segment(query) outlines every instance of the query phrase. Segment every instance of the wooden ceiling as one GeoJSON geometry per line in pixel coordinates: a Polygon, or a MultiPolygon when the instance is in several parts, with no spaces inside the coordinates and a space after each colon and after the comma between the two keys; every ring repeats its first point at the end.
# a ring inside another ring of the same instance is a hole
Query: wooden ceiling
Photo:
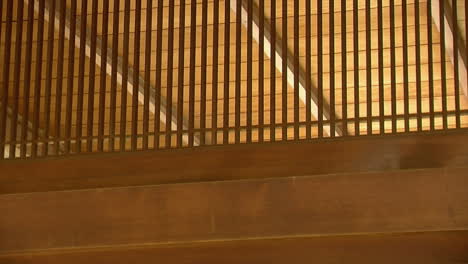
{"type": "MultiPolygon", "coordinates": [[[[260,57],[261,50],[255,37],[249,39],[248,28],[237,20],[235,5],[230,9],[229,56],[225,56],[226,42],[226,10],[224,1],[218,1],[218,22],[215,26],[215,1],[196,0],[195,27],[192,27],[192,1],[185,1],[185,29],[181,32],[181,1],[174,1],[173,26],[171,24],[169,1],[152,0],[151,19],[151,32],[147,23],[148,1],[141,1],[141,12],[136,12],[136,1],[130,1],[129,17],[125,18],[125,0],[120,0],[116,17],[116,1],[109,1],[109,12],[105,12],[104,0],[96,0],[97,9],[93,10],[94,1],[76,1],[76,44],[70,43],[70,24],[64,25],[65,39],[60,38],[60,15],[63,10],[56,4],[54,25],[50,25],[51,0],[45,2],[44,26],[40,29],[38,0],[12,1],[11,46],[8,64],[0,63],[1,81],[2,87],[8,87],[8,106],[18,110],[19,117],[26,116],[30,126],[38,125],[38,139],[26,132],[27,142],[63,140],[71,141],[71,152],[76,151],[76,138],[84,137],[82,151],[86,149],[86,139],[92,139],[91,151],[98,151],[98,141],[104,142],[101,150],[110,151],[109,140],[115,135],[115,148],[123,147],[128,150],[132,149],[132,136],[137,128],[136,149],[146,148],[145,137],[149,148],[154,148],[155,120],[159,120],[159,131],[168,131],[164,114],[160,120],[153,109],[156,98],[154,91],[160,83],[163,114],[167,112],[164,106],[169,103],[173,109],[171,146],[178,146],[176,128],[182,116],[185,131],[181,146],[189,146],[186,136],[193,132],[195,144],[199,143],[201,126],[211,130],[214,116],[218,130],[215,134],[206,131],[206,144],[214,143],[212,136],[216,134],[218,143],[223,142],[223,123],[228,116],[229,143],[235,143],[238,130],[240,143],[248,141],[247,130],[251,127],[253,141],[259,141],[259,123],[271,124],[272,69],[275,75],[275,105],[276,140],[283,139],[281,124],[288,123],[287,138],[294,139],[294,125],[300,123],[299,138],[306,138],[307,107],[304,100],[300,100],[295,113],[295,97],[294,76],[288,74],[292,81],[288,82],[287,89],[283,90],[283,72],[280,66],[273,70],[269,54],[260,57]],[[115,106],[112,106],[112,50],[124,61],[116,72],[124,75],[127,67],[131,75],[126,88],[122,86],[119,78],[115,87],[115,106]],[[145,116],[144,92],[136,102],[129,91],[135,86],[143,91],[145,77],[149,77],[147,101],[149,115],[145,116]],[[92,52],[93,39],[86,39],[82,55],[79,41],[85,36],[81,29],[86,29],[86,36],[92,36],[94,26],[96,31],[96,51],[92,52]],[[99,62],[104,51],[108,52],[107,68],[102,69],[88,56],[94,53],[99,62]],[[157,68],[158,36],[162,36],[161,63],[157,68]],[[32,24],[28,15],[28,2],[36,4],[32,24]],[[57,109],[57,85],[62,84],[61,107],[57,109]],[[158,24],[159,1],[163,3],[162,26],[158,24]],[[23,4],[22,27],[18,25],[18,8],[23,4]],[[127,141],[120,145],[121,127],[126,133],[127,141]],[[226,72],[229,72],[229,94],[225,94],[226,72]],[[9,67],[9,81],[5,86],[5,67],[9,67]],[[40,80],[40,95],[35,95],[38,76],[40,80]],[[36,104],[39,110],[39,122],[34,120],[36,104]],[[229,103],[227,115],[223,112],[227,97],[229,103]],[[63,42],[63,57],[59,53],[59,45],[63,42]],[[47,66],[52,64],[51,75],[47,75],[47,66]],[[195,55],[195,66],[190,63],[191,55],[195,55]],[[102,42],[107,29],[107,46],[102,42]],[[77,126],[82,128],[82,135],[77,135],[77,126]],[[46,54],[53,44],[51,58],[46,54]],[[41,48],[42,56],[38,64],[38,52],[41,48]],[[114,18],[118,18],[118,27],[114,27],[114,18]],[[260,74],[260,65],[264,70],[263,79],[260,74]],[[73,96],[68,97],[71,83],[73,96]],[[128,52],[123,50],[128,39],[128,52]],[[29,83],[29,96],[24,94],[29,83]],[[126,127],[120,126],[124,116],[126,127]],[[16,88],[18,92],[18,100],[14,98],[16,88]],[[214,77],[213,65],[218,67],[214,77]],[[263,96],[259,88],[263,82],[263,96]],[[135,23],[137,14],[141,23],[135,23]],[[128,25],[128,38],[124,34],[128,25]],[[169,47],[171,34],[173,47],[169,47]],[[140,65],[134,66],[138,57],[140,65]],[[125,68],[126,55],[129,63],[125,68]],[[17,35],[22,30],[21,40],[17,35]],[[206,55],[206,63],[201,59],[206,55]],[[168,79],[172,74],[172,84],[168,79]],[[46,91],[51,91],[48,99],[46,91]],[[81,97],[83,106],[79,108],[81,97]],[[74,61],[71,70],[71,57],[74,61]],[[249,54],[249,42],[252,48],[249,54]],[[171,58],[173,65],[168,65],[171,58]]],[[[322,1],[322,11],[319,16],[317,1],[312,1],[310,11],[310,53],[312,94],[323,81],[323,102],[333,104],[337,120],[341,119],[345,107],[349,122],[346,131],[349,135],[355,135],[356,103],[360,108],[358,129],[361,134],[368,134],[367,117],[373,117],[371,132],[379,133],[380,106],[384,107],[386,133],[392,133],[392,115],[397,119],[395,131],[405,132],[405,104],[408,108],[410,131],[418,131],[418,106],[420,106],[421,130],[430,130],[430,87],[433,86],[434,113],[444,112],[442,101],[446,100],[447,126],[453,129],[456,125],[455,72],[448,47],[441,47],[441,34],[433,18],[428,17],[428,1],[382,1],[380,7],[375,0],[367,6],[364,0],[357,1],[357,10],[352,0],[334,1],[334,20],[330,20],[330,1],[322,1]],[[317,21],[322,16],[322,34],[318,31],[317,21]],[[391,45],[392,30],[395,32],[395,45],[391,45]],[[379,32],[379,14],[381,10],[382,28],[379,32]],[[334,68],[330,63],[330,54],[334,55],[334,68]],[[317,43],[321,38],[323,46],[320,51],[317,43]],[[394,29],[390,22],[394,11],[394,29]],[[430,66],[433,71],[432,82],[429,73],[430,66]],[[346,4],[346,12],[342,12],[342,4],[346,4]],[[392,68],[396,74],[392,83],[392,68]],[[432,40],[428,40],[429,30],[432,34],[432,40]],[[359,20],[354,24],[354,13],[359,20]],[[383,39],[379,45],[380,31],[383,39]],[[330,32],[335,38],[330,42],[330,32]],[[397,108],[392,112],[392,102],[397,108]],[[371,104],[371,113],[366,112],[371,104]],[[343,56],[347,63],[343,67],[343,56]],[[446,73],[441,72],[444,64],[446,73]],[[392,66],[392,53],[395,61],[392,66]]],[[[282,27],[285,21],[282,1],[264,1],[265,24],[271,29],[272,2],[276,2],[276,43],[287,43],[289,56],[284,56],[292,63],[296,57],[303,72],[307,70],[307,0],[297,0],[299,13],[295,13],[295,1],[287,1],[287,27],[282,27]]],[[[2,20],[0,58],[5,63],[5,40],[7,28],[7,1],[2,1],[2,20]]],[[[461,43],[465,43],[465,1],[458,0],[458,33],[461,43]]],[[[466,84],[460,83],[460,112],[468,110],[468,99],[462,92],[466,84]]],[[[72,0],[67,0],[65,22],[71,23],[72,0]]],[[[259,13],[260,1],[254,0],[251,16],[262,17],[259,13]]],[[[434,118],[435,128],[443,128],[443,119],[441,113],[434,118]]],[[[271,140],[270,126],[263,129],[263,140],[271,140]]],[[[167,147],[166,135],[160,135],[159,147],[167,147]]],[[[468,127],[468,117],[461,115],[461,127],[468,127]]],[[[313,123],[311,137],[318,137],[317,123],[313,123]]],[[[6,141],[12,138],[7,128],[6,141]]],[[[241,18],[248,22],[246,12],[241,18]]],[[[342,127],[337,132],[337,136],[342,135],[342,127]]],[[[247,0],[241,6],[248,8],[247,0]]],[[[17,140],[22,138],[18,129],[17,140]]],[[[312,121],[318,117],[312,113],[312,121]]]]}

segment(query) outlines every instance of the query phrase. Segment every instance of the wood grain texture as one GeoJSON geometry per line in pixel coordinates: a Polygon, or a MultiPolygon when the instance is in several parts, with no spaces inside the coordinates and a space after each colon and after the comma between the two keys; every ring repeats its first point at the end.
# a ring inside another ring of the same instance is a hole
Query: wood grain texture
{"type": "Polygon", "coordinates": [[[178,243],[218,240],[228,240],[366,234],[468,230],[468,192],[466,188],[468,181],[468,168],[404,170],[388,172],[360,173],[216,182],[102,189],[92,189],[77,191],[0,195],[0,210],[5,214],[0,220],[0,254],[50,249],[178,243]]]}
{"type": "Polygon", "coordinates": [[[156,184],[275,177],[325,174],[345,172],[362,172],[394,169],[435,168],[450,166],[466,166],[468,162],[468,130],[447,132],[434,132],[430,134],[382,136],[328,140],[321,142],[313,141],[227,146],[210,146],[191,149],[180,149],[127,153],[93,154],[73,157],[7,161],[0,162],[0,193],[10,193],[126,186],[156,184]]]}
{"type": "Polygon", "coordinates": [[[395,263],[414,264],[422,263],[427,264],[464,263],[468,258],[468,232],[464,231],[456,232],[438,232],[420,233],[360,236],[339,236],[311,238],[229,241],[180,244],[176,245],[160,245],[137,247],[110,248],[79,250],[61,250],[38,253],[34,253],[0,256],[0,264],[40,264],[44,263],[51,264],[106,263],[125,264],[133,262],[142,264],[155,262],[184,264],[193,263],[233,263],[250,263],[254,264],[291,263],[296,264],[313,262],[330,264],[353,263],[376,263],[391,264],[395,263]]]}

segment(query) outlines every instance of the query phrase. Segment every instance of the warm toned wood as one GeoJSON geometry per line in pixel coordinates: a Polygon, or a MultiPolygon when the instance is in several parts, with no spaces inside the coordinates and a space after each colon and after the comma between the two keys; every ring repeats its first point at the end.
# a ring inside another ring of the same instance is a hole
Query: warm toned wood
{"type": "MultiPolygon", "coordinates": [[[[44,250],[59,248],[108,247],[162,243],[178,243],[217,240],[225,240],[343,235],[468,230],[468,193],[466,189],[468,168],[444,168],[440,169],[402,170],[388,172],[358,173],[232,181],[117,188],[0,195],[0,210],[5,214],[0,220],[0,255],[14,252],[44,250]]],[[[242,175],[242,171],[237,171],[236,175],[242,175]]]]}
{"type": "Polygon", "coordinates": [[[382,136],[328,140],[321,142],[299,142],[229,146],[214,146],[201,148],[142,152],[121,154],[105,154],[23,161],[0,162],[0,193],[34,192],[39,191],[76,189],[185,182],[223,180],[246,178],[257,178],[324,174],[329,173],[388,170],[388,169],[431,168],[450,166],[463,166],[468,164],[468,130],[455,132],[435,132],[435,134],[382,136]]]}
{"type": "Polygon", "coordinates": [[[438,232],[380,235],[341,236],[306,238],[258,240],[226,241],[181,244],[175,245],[159,245],[138,247],[132,246],[115,249],[108,248],[84,250],[53,250],[49,252],[39,253],[14,254],[0,257],[0,264],[43,264],[60,264],[64,263],[75,264],[87,263],[91,264],[112,263],[118,264],[137,263],[141,264],[158,262],[179,264],[200,263],[212,264],[223,263],[250,263],[254,264],[289,263],[299,264],[312,262],[333,264],[350,263],[376,263],[391,264],[395,263],[420,264],[462,263],[468,259],[468,232],[464,231],[456,232],[438,232]]]}

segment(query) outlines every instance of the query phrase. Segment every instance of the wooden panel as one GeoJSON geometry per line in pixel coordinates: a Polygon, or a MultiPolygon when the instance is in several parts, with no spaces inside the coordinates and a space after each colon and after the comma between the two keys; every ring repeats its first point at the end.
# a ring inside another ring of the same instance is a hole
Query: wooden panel
{"type": "Polygon", "coordinates": [[[111,263],[118,264],[125,264],[133,262],[141,264],[158,262],[179,264],[200,263],[212,264],[223,263],[229,264],[248,263],[256,264],[289,263],[299,264],[312,262],[333,264],[350,263],[354,264],[373,263],[391,264],[395,263],[414,264],[430,264],[463,263],[468,260],[468,232],[464,231],[452,232],[408,233],[406,234],[340,236],[260,240],[224,241],[165,245],[131,246],[119,248],[51,250],[47,252],[30,252],[22,254],[0,255],[0,264],[46,264],[60,264],[64,263],[73,264],[80,264],[85,262],[91,264],[111,263]]]}
{"type": "Polygon", "coordinates": [[[468,168],[404,170],[390,172],[358,173],[232,181],[163,185],[157,186],[78,190],[74,191],[0,195],[0,210],[5,214],[0,220],[0,255],[16,252],[68,248],[135,245],[223,240],[341,235],[412,232],[468,230],[468,192],[466,188],[468,181],[468,168]]]}
{"type": "Polygon", "coordinates": [[[423,135],[402,135],[365,138],[353,138],[330,140],[319,142],[307,141],[284,143],[209,147],[148,152],[103,154],[63,158],[52,158],[30,161],[22,161],[0,162],[0,193],[32,192],[41,191],[78,189],[102,187],[114,187],[153,184],[256,178],[326,174],[330,173],[376,171],[393,169],[432,168],[451,166],[465,166],[468,162],[468,131],[443,132],[423,135]]]}

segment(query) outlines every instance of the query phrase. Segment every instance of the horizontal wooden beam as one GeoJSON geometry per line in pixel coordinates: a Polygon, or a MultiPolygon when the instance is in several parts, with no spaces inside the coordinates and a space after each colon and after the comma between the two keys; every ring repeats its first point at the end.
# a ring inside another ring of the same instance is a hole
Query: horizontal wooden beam
{"type": "Polygon", "coordinates": [[[395,169],[434,168],[452,166],[466,166],[468,162],[468,129],[417,134],[353,137],[295,142],[216,146],[209,146],[190,149],[172,149],[156,151],[80,155],[71,157],[52,157],[45,159],[0,161],[0,193],[34,192],[107,187],[115,187],[190,182],[263,178],[353,172],[378,171],[395,169]]]}
{"type": "Polygon", "coordinates": [[[93,264],[111,263],[117,264],[140,263],[191,264],[195,263],[214,264],[222,263],[227,264],[235,264],[242,263],[251,264],[266,263],[271,264],[296,263],[359,264],[392,264],[396,263],[407,264],[430,264],[463,263],[468,262],[468,252],[467,247],[468,231],[458,231],[456,232],[436,232],[393,234],[385,234],[299,238],[227,241],[192,243],[173,245],[150,245],[138,247],[104,248],[89,250],[59,250],[44,252],[33,252],[26,254],[20,254],[0,255],[0,264],[64,264],[80,264],[84,263],[93,264]]]}
{"type": "Polygon", "coordinates": [[[225,241],[308,237],[349,236],[360,234],[382,234],[449,231],[468,231],[468,167],[462,168],[403,170],[389,172],[359,173],[215,182],[83,190],[73,191],[0,195],[0,235],[0,255],[4,255],[53,250],[65,250],[70,249],[87,250],[92,248],[155,245],[166,245],[182,243],[197,243],[207,241],[225,241]]]}

